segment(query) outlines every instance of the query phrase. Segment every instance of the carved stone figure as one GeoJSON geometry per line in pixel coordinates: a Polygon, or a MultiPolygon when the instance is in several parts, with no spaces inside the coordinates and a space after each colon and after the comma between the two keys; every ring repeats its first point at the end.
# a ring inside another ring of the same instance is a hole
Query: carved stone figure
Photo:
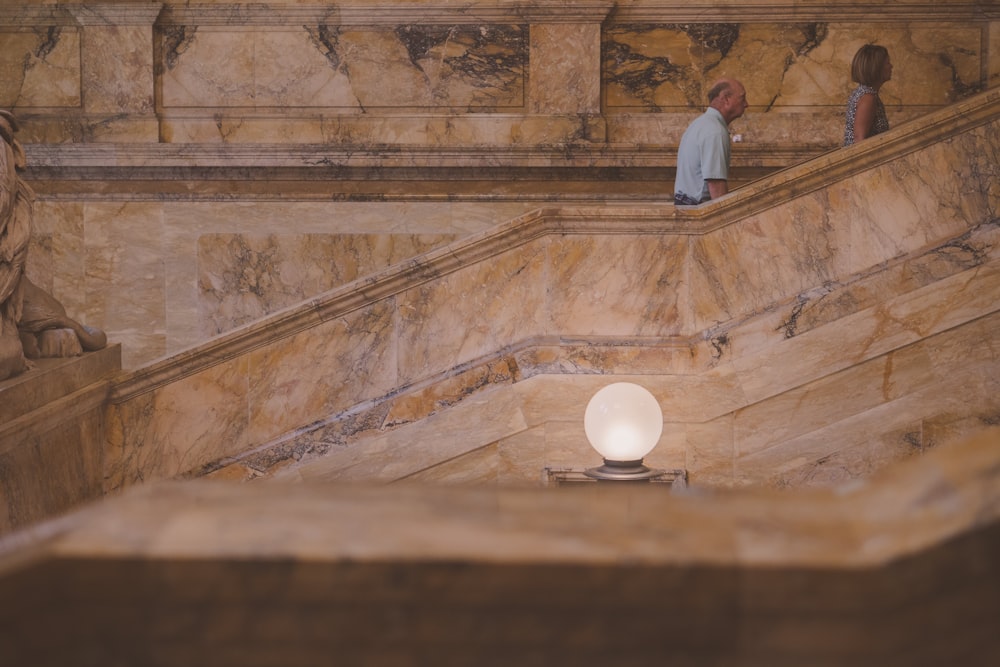
{"type": "Polygon", "coordinates": [[[34,193],[17,172],[26,166],[25,152],[15,136],[19,126],[15,116],[7,110],[0,110],[0,381],[18,374],[30,368],[28,359],[43,357],[61,357],[79,355],[84,350],[97,350],[106,346],[106,336],[102,331],[82,325],[66,315],[66,311],[58,301],[30,281],[24,273],[30,238],[34,193]]]}

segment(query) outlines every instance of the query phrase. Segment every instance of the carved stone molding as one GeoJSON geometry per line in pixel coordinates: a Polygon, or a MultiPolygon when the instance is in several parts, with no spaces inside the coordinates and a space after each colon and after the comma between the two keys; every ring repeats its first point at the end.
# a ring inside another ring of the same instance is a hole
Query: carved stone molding
{"type": "Polygon", "coordinates": [[[243,4],[221,5],[195,4],[167,4],[159,22],[164,25],[196,24],[201,25],[255,26],[266,25],[298,26],[304,24],[365,26],[418,24],[465,24],[521,22],[530,23],[587,23],[602,22],[613,6],[612,1],[591,1],[577,3],[549,2],[519,3],[515,4],[489,1],[456,4],[403,2],[397,3],[343,3],[323,5],[243,4]]]}
{"type": "Polygon", "coordinates": [[[164,6],[160,3],[87,3],[80,4],[37,5],[33,4],[7,5],[0,7],[0,27],[31,28],[41,25],[65,26],[112,25],[153,25],[164,6]]]}

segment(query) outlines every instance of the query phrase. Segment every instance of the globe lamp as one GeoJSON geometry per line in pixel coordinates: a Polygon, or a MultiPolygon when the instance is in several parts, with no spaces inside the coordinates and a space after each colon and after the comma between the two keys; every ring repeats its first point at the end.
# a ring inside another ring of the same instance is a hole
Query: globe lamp
{"type": "Polygon", "coordinates": [[[648,390],[634,383],[620,382],[608,385],[596,392],[589,402],[585,411],[584,420],[585,433],[591,445],[603,458],[604,464],[598,467],[587,469],[583,474],[601,481],[648,481],[662,475],[665,471],[652,469],[643,465],[643,459],[656,446],[662,433],[663,421],[662,411],[657,400],[648,390]]]}

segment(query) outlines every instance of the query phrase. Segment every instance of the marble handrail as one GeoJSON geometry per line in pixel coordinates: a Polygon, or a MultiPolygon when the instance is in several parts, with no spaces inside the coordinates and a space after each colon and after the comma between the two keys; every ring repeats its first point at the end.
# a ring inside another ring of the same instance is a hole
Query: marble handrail
{"type": "Polygon", "coordinates": [[[871,477],[829,490],[695,489],[678,492],[656,486],[612,487],[589,486],[558,489],[468,488],[411,484],[383,485],[235,484],[206,480],[149,484],[0,538],[0,577],[13,576],[28,563],[49,558],[264,559],[308,558],[332,563],[344,561],[601,564],[611,563],[853,569],[879,566],[995,524],[1000,517],[1000,430],[994,429],[888,468],[871,477]]]}

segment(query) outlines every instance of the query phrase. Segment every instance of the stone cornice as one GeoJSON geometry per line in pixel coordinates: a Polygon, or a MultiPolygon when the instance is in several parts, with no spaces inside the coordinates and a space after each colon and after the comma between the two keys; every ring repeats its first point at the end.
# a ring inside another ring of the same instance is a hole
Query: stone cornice
{"type": "Polygon", "coordinates": [[[162,10],[162,2],[124,3],[96,2],[98,3],[46,4],[19,4],[0,6],[0,27],[30,28],[42,25],[73,26],[132,25],[153,25],[162,10]]]}
{"type": "Polygon", "coordinates": [[[299,26],[305,24],[334,25],[362,25],[366,26],[420,24],[541,23],[594,23],[603,21],[614,4],[607,0],[591,0],[587,2],[574,3],[545,1],[530,3],[486,2],[450,3],[445,2],[429,3],[409,2],[387,3],[344,3],[321,5],[245,4],[247,5],[167,4],[159,21],[164,25],[182,25],[186,24],[236,26],[281,25],[299,26]]]}
{"type": "Polygon", "coordinates": [[[952,22],[996,19],[1000,14],[1000,7],[986,0],[941,2],[869,3],[803,2],[799,0],[780,0],[756,3],[697,1],[692,2],[641,1],[618,3],[609,22],[620,23],[732,23],[827,22],[845,21],[856,22],[882,22],[921,21],[952,22]]]}
{"type": "MultiPolygon", "coordinates": [[[[113,179],[119,170],[149,169],[151,178],[160,170],[165,178],[176,178],[171,169],[237,170],[245,175],[272,169],[303,170],[378,168],[382,169],[505,168],[560,168],[643,167],[673,165],[676,160],[676,146],[594,145],[588,144],[521,147],[495,146],[486,147],[354,146],[310,144],[137,144],[78,143],[74,144],[26,144],[25,148],[30,172],[62,175],[88,173],[102,179],[113,179]]],[[[784,166],[830,148],[804,144],[743,144],[734,152],[733,163],[760,166],[784,166]]]]}
{"type": "Polygon", "coordinates": [[[264,3],[177,3],[163,2],[141,3],[82,3],[43,5],[24,4],[0,7],[0,25],[26,28],[39,25],[148,25],[155,23],[164,26],[184,25],[241,27],[272,26],[333,25],[394,26],[412,24],[569,23],[601,23],[614,5],[610,0],[591,0],[586,2],[559,2],[511,3],[507,2],[429,3],[410,2],[390,3],[284,4],[280,2],[264,3]]]}
{"type": "Polygon", "coordinates": [[[987,0],[923,1],[900,3],[869,3],[803,2],[799,0],[778,0],[752,4],[706,0],[687,2],[640,1],[616,3],[606,0],[591,0],[585,3],[550,0],[529,3],[492,0],[461,3],[442,0],[433,4],[414,2],[365,2],[304,4],[277,0],[266,3],[215,2],[150,2],[127,0],[91,3],[15,4],[0,6],[0,26],[25,29],[41,25],[187,25],[240,27],[322,25],[365,25],[529,23],[593,23],[607,20],[618,23],[691,23],[806,22],[858,21],[871,22],[928,21],[947,22],[996,20],[1000,15],[998,4],[987,0]]]}
{"type": "MultiPolygon", "coordinates": [[[[28,169],[24,174],[42,200],[147,201],[205,201],[230,200],[235,193],[245,200],[266,201],[394,200],[411,201],[593,201],[643,198],[642,192],[658,192],[657,187],[641,188],[639,181],[672,181],[677,149],[673,146],[587,145],[513,147],[456,147],[304,145],[178,144],[27,144],[28,169]],[[561,190],[544,185],[557,182],[592,183],[593,188],[561,190]],[[606,184],[621,180],[624,171],[637,186],[619,191],[606,184]],[[503,187],[476,188],[476,182],[504,183],[503,187]],[[441,186],[426,188],[428,177],[441,186]]],[[[828,146],[741,144],[732,159],[733,179],[743,183],[822,154],[828,146]]]]}

